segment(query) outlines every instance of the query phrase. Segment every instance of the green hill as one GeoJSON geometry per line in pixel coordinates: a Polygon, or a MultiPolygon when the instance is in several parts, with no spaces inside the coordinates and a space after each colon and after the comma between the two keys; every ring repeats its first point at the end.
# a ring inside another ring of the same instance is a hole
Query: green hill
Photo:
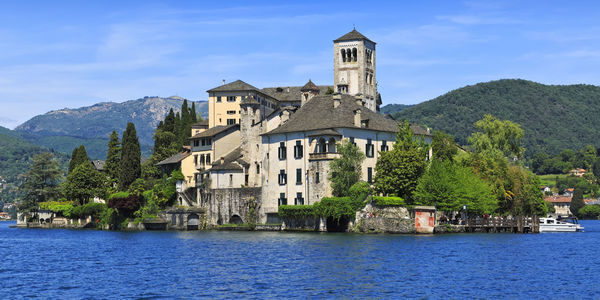
{"type": "Polygon", "coordinates": [[[524,130],[524,145],[527,150],[525,155],[530,157],[536,152],[541,150],[551,154],[555,154],[566,148],[579,149],[588,144],[600,147],[600,87],[589,85],[546,85],[524,80],[499,80],[463,87],[433,99],[402,110],[393,114],[395,118],[417,123],[452,134],[460,144],[467,145],[467,138],[474,130],[473,123],[480,119],[486,114],[492,114],[501,119],[506,119],[519,123],[524,130]]]}
{"type": "Polygon", "coordinates": [[[20,197],[20,194],[17,188],[23,181],[23,175],[28,171],[34,155],[45,152],[54,152],[55,157],[61,164],[65,170],[68,162],[68,156],[34,144],[24,140],[20,137],[19,133],[0,126],[0,204],[7,202],[11,202],[20,197]]]}
{"type": "MultiPolygon", "coordinates": [[[[82,144],[86,147],[89,156],[93,159],[104,159],[107,149],[107,142],[111,133],[114,129],[121,135],[126,126],[127,122],[134,122],[144,156],[149,154],[153,144],[152,138],[158,122],[162,120],[171,108],[176,112],[180,110],[183,101],[181,97],[174,96],[169,98],[151,97],[146,97],[121,103],[107,102],[99,103],[91,106],[74,109],[64,109],[52,111],[42,115],[37,116],[18,126],[15,130],[20,133],[21,137],[38,145],[69,154],[76,147],[82,144]]],[[[207,101],[195,102],[197,112],[206,118],[208,111],[207,101]]]]}

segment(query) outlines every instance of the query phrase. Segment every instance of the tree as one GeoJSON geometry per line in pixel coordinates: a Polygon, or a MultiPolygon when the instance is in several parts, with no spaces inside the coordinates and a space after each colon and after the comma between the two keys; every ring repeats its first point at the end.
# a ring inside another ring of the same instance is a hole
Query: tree
{"type": "Polygon", "coordinates": [[[330,165],[329,178],[333,192],[333,195],[337,197],[346,196],[351,186],[358,182],[360,180],[362,169],[362,163],[365,158],[365,154],[359,150],[359,148],[348,140],[344,140],[340,143],[338,143],[337,148],[340,157],[333,160],[330,165]]]}
{"type": "Polygon", "coordinates": [[[438,210],[445,211],[456,211],[461,210],[463,206],[467,206],[468,210],[477,213],[491,213],[495,211],[497,207],[497,199],[492,193],[491,189],[488,183],[476,175],[471,168],[458,165],[449,160],[441,161],[437,160],[433,160],[430,166],[423,176],[420,178],[414,195],[416,204],[429,205],[434,205],[438,210]]]}
{"type": "Polygon", "coordinates": [[[33,157],[33,162],[29,170],[25,176],[25,182],[19,187],[24,193],[23,200],[19,208],[20,211],[27,213],[37,208],[37,203],[56,200],[60,194],[58,187],[58,185],[63,176],[58,163],[54,158],[53,153],[41,153],[33,157]]]}
{"type": "Polygon", "coordinates": [[[583,197],[583,191],[579,188],[575,188],[571,202],[570,207],[570,209],[573,215],[578,216],[579,216],[579,211],[581,208],[585,207],[585,203],[583,197]]]}
{"type": "Polygon", "coordinates": [[[458,148],[452,136],[448,134],[441,131],[434,131],[431,148],[432,146],[433,158],[440,160],[448,160],[452,161],[457,153],[458,152],[458,148]]]}
{"type": "Polygon", "coordinates": [[[135,126],[132,122],[128,122],[125,132],[123,133],[122,144],[121,169],[119,178],[120,190],[126,190],[130,184],[140,177],[141,173],[141,153],[140,146],[136,132],[135,126]]]}
{"type": "Polygon", "coordinates": [[[70,162],[69,163],[69,170],[68,168],[69,173],[75,169],[79,165],[87,162],[88,163],[90,162],[84,145],[80,145],[79,147],[74,149],[72,153],[70,162]]]}
{"type": "Polygon", "coordinates": [[[94,169],[91,163],[86,164],[82,164],[76,167],[72,172],[68,174],[66,182],[64,186],[64,193],[67,199],[75,201],[80,205],[86,204],[90,198],[97,196],[102,196],[104,193],[104,183],[103,176],[98,171],[94,169]]]}
{"type": "Polygon", "coordinates": [[[399,130],[396,137],[396,141],[391,151],[385,152],[381,152],[376,164],[375,171],[374,186],[376,191],[388,195],[395,195],[403,198],[410,202],[412,201],[412,195],[417,185],[417,181],[425,172],[429,147],[422,138],[416,138],[413,133],[408,122],[399,125],[399,130]]]}
{"type": "Polygon", "coordinates": [[[506,120],[502,121],[489,114],[486,114],[483,119],[476,122],[474,126],[483,132],[474,132],[468,139],[475,152],[484,152],[490,150],[498,150],[502,152],[504,156],[520,158],[524,154],[524,149],[521,145],[521,140],[523,137],[524,133],[519,124],[506,120]]]}
{"type": "Polygon", "coordinates": [[[109,140],[108,145],[107,158],[105,163],[104,168],[107,172],[108,175],[113,183],[118,183],[119,176],[121,167],[121,144],[117,132],[113,130],[109,140]]]}
{"type": "Polygon", "coordinates": [[[195,106],[195,102],[192,101],[191,111],[190,112],[191,120],[192,124],[197,122],[198,120],[198,118],[195,106]]]}
{"type": "Polygon", "coordinates": [[[164,123],[164,130],[168,132],[175,133],[175,126],[176,124],[175,119],[175,115],[173,109],[171,108],[168,114],[165,118],[164,123]]]}

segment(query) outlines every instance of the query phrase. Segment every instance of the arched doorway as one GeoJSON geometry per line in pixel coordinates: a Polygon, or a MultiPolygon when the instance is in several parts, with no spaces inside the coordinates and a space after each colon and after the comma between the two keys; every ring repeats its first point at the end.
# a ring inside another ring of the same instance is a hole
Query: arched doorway
{"type": "Polygon", "coordinates": [[[243,221],[241,217],[237,215],[232,215],[234,216],[230,216],[232,217],[230,218],[228,223],[233,224],[243,224],[243,221]]]}
{"type": "Polygon", "coordinates": [[[193,214],[188,215],[187,220],[187,229],[190,230],[198,230],[199,228],[199,217],[197,214],[193,213],[193,214]]]}
{"type": "Polygon", "coordinates": [[[327,231],[330,232],[344,232],[348,231],[348,226],[349,222],[348,218],[344,217],[341,217],[338,221],[331,217],[328,217],[326,221],[327,221],[327,231]]]}

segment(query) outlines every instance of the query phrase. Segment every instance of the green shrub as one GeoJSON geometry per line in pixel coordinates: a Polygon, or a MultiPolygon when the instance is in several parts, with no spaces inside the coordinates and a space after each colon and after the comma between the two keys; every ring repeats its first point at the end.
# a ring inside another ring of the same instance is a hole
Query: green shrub
{"type": "Polygon", "coordinates": [[[595,204],[593,205],[587,205],[580,209],[579,208],[578,214],[580,218],[589,219],[598,219],[600,216],[600,205],[595,204]]]}
{"type": "Polygon", "coordinates": [[[129,187],[128,191],[131,195],[132,194],[139,196],[142,195],[142,194],[146,188],[145,187],[145,180],[141,178],[137,178],[129,187]]]}
{"type": "Polygon", "coordinates": [[[314,204],[315,210],[316,215],[321,216],[327,218],[332,218],[338,222],[342,217],[353,218],[358,210],[364,207],[365,203],[361,200],[357,200],[350,197],[324,197],[321,201],[314,204]]]}
{"type": "Polygon", "coordinates": [[[389,197],[375,196],[374,195],[373,200],[376,206],[406,206],[406,204],[403,198],[399,197],[389,197]]]}
{"type": "Polygon", "coordinates": [[[365,200],[371,193],[371,189],[369,183],[362,181],[355,183],[349,190],[349,194],[348,192],[349,197],[353,198],[354,200],[361,201],[365,200]]]}
{"type": "Polygon", "coordinates": [[[128,192],[118,192],[116,193],[112,194],[108,197],[108,201],[109,200],[113,198],[125,198],[129,197],[130,193],[128,192]]]}
{"type": "Polygon", "coordinates": [[[312,205],[281,205],[278,209],[278,214],[280,218],[285,219],[296,219],[305,218],[311,216],[315,216],[315,207],[312,205]]]}
{"type": "Polygon", "coordinates": [[[49,210],[59,215],[66,216],[64,217],[69,217],[70,213],[73,208],[72,202],[68,201],[51,201],[47,202],[40,202],[39,205],[40,209],[45,210],[49,210]]]}

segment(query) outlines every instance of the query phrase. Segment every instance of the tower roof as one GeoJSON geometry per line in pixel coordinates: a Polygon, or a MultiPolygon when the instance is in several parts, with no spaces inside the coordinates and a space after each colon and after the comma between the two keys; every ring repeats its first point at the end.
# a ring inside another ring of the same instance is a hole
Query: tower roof
{"type": "Polygon", "coordinates": [[[355,29],[352,30],[352,31],[342,36],[335,40],[333,41],[336,42],[346,41],[357,40],[366,40],[375,44],[375,42],[374,42],[359,32],[355,29]]]}
{"type": "Polygon", "coordinates": [[[320,91],[319,87],[317,87],[309,78],[309,80],[301,89],[301,91],[314,91],[318,92],[320,91]]]}

